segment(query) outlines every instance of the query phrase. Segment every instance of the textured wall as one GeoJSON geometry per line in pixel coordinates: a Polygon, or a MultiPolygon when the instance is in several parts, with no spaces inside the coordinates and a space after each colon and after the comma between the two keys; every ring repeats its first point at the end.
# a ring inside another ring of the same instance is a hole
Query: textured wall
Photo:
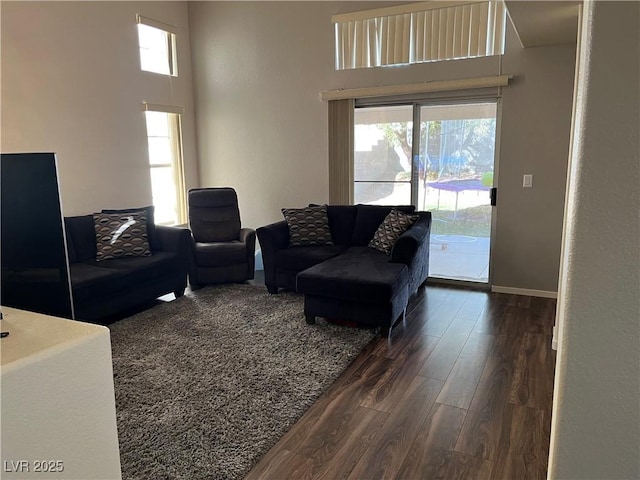
{"type": "Polygon", "coordinates": [[[573,93],[575,56],[575,45],[520,49],[516,35],[509,35],[503,62],[503,72],[515,74],[513,82],[503,90],[502,115],[498,172],[498,185],[497,232],[493,246],[494,262],[493,285],[547,291],[556,291],[561,247],[573,93]],[[523,174],[533,174],[533,188],[522,188],[523,174]]]}
{"type": "Polygon", "coordinates": [[[0,3],[1,13],[2,71],[1,94],[1,148],[3,152],[57,152],[62,201],[65,215],[86,214],[100,209],[139,206],[152,203],[145,122],[141,102],[184,106],[183,137],[187,186],[196,186],[198,182],[196,162],[187,4],[183,2],[4,2],[0,3]],[[178,47],[179,77],[173,78],[141,71],[139,58],[136,13],[178,27],[178,47]]]}
{"type": "MultiPolygon", "coordinates": [[[[501,71],[498,57],[463,60],[384,68],[335,71],[333,65],[333,32],[330,19],[333,14],[385,6],[384,2],[193,2],[189,5],[201,186],[233,186],[238,190],[243,222],[253,228],[281,219],[280,208],[328,201],[328,164],[327,105],[318,98],[319,91],[495,75],[501,71]]],[[[501,153],[498,177],[500,191],[495,246],[494,285],[555,292],[557,286],[571,113],[575,46],[543,47],[525,50],[521,48],[513,30],[508,27],[508,51],[503,60],[503,72],[515,75],[514,83],[503,90],[501,153]],[[534,189],[522,189],[522,173],[534,173],[534,189]]]]}
{"type": "Polygon", "coordinates": [[[636,2],[586,2],[585,9],[581,62],[582,82],[579,86],[575,138],[570,178],[564,260],[563,294],[559,300],[559,343],[555,389],[549,478],[566,479],[640,479],[640,354],[640,242],[639,208],[640,204],[640,4],[636,2]]]}

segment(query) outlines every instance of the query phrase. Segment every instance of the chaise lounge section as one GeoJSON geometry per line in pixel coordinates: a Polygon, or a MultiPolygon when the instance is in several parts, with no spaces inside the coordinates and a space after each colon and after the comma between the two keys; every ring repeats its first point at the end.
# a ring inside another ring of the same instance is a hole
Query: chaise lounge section
{"type": "MultiPolygon", "coordinates": [[[[265,284],[270,293],[276,293],[281,288],[305,294],[304,312],[307,323],[314,323],[316,317],[344,320],[371,327],[381,327],[383,335],[387,335],[394,324],[403,317],[409,299],[426,280],[428,275],[431,212],[417,212],[413,218],[415,222],[391,245],[388,253],[369,246],[378,229],[393,210],[408,215],[414,214],[414,206],[338,205],[324,206],[332,241],[321,245],[290,245],[290,226],[285,220],[259,228],[257,234],[261,246],[265,272],[265,284]]],[[[322,206],[311,206],[307,208],[322,208],[322,206]]]]}

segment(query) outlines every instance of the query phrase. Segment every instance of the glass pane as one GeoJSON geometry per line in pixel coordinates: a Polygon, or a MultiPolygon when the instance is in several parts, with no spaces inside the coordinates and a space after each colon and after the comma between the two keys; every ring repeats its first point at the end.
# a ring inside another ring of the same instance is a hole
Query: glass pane
{"type": "Polygon", "coordinates": [[[173,158],[170,139],[165,137],[148,137],[149,153],[149,161],[150,165],[172,165],[172,160],[173,158]]]}
{"type": "Polygon", "coordinates": [[[177,223],[178,218],[177,213],[177,203],[173,172],[171,167],[159,167],[157,168],[151,168],[151,175],[153,204],[155,207],[155,219],[156,223],[177,223]]]}
{"type": "Polygon", "coordinates": [[[406,205],[411,204],[411,186],[410,182],[398,183],[400,182],[354,182],[354,203],[385,205],[406,205]]]}
{"type": "Polygon", "coordinates": [[[155,137],[169,137],[170,135],[168,116],[169,114],[165,112],[150,111],[146,111],[145,114],[147,130],[147,135],[155,137]]]}
{"type": "Polygon", "coordinates": [[[392,106],[388,107],[359,108],[355,110],[354,124],[354,181],[386,181],[391,182],[409,180],[411,171],[412,146],[413,110],[412,106],[392,106]]]}
{"type": "Polygon", "coordinates": [[[431,239],[430,276],[455,279],[487,282],[491,223],[490,189],[493,185],[496,103],[421,107],[420,144],[420,154],[417,162],[419,171],[418,208],[431,211],[433,216],[431,239]]]}
{"type": "Polygon", "coordinates": [[[141,65],[141,70],[170,75],[169,53],[168,51],[169,33],[159,29],[138,23],[138,29],[141,65]]]}

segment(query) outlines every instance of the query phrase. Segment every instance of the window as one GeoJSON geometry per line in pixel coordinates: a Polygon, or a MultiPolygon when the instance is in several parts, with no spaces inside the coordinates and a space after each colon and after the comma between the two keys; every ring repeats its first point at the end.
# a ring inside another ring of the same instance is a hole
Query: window
{"type": "Polygon", "coordinates": [[[144,104],[148,140],[149,162],[153,201],[156,223],[163,224],[178,224],[185,223],[187,218],[186,209],[181,133],[181,118],[182,108],[144,104]]]}
{"type": "Polygon", "coordinates": [[[449,2],[423,2],[332,16],[335,29],[336,70],[427,62],[504,54],[506,10],[501,0],[449,2]]]}
{"type": "Polygon", "coordinates": [[[139,46],[141,66],[142,70],[155,73],[174,76],[178,75],[177,67],[176,44],[176,28],[138,15],[137,19],[138,27],[139,46]]]}

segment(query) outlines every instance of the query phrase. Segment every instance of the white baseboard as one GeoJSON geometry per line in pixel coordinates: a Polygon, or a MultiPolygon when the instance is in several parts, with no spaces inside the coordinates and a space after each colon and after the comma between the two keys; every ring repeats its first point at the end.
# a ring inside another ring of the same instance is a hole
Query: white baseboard
{"type": "Polygon", "coordinates": [[[492,284],[491,291],[497,293],[501,293],[530,296],[557,299],[558,295],[556,291],[546,291],[542,290],[526,289],[493,285],[492,284]]]}

